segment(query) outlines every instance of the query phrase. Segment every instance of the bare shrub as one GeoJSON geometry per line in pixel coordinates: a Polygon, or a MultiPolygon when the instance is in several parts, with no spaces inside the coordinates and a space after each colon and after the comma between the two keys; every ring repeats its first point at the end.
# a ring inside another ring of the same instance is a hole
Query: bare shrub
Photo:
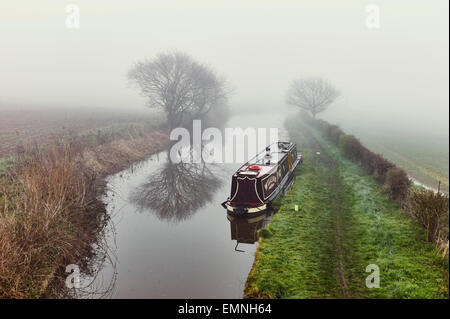
{"type": "Polygon", "coordinates": [[[406,199],[411,185],[411,182],[408,176],[404,170],[396,167],[393,167],[388,170],[386,174],[385,187],[391,199],[401,202],[406,199]]]}
{"type": "Polygon", "coordinates": [[[362,151],[363,147],[357,138],[352,135],[342,134],[341,133],[339,140],[339,146],[342,152],[350,159],[357,162],[361,162],[362,156],[362,151]]]}
{"type": "Polygon", "coordinates": [[[364,168],[367,172],[368,174],[373,175],[375,170],[375,167],[371,164],[373,164],[373,157],[377,155],[364,147],[362,150],[361,155],[361,163],[364,168]]]}
{"type": "Polygon", "coordinates": [[[415,218],[424,226],[427,232],[427,239],[432,242],[438,242],[441,240],[448,240],[448,226],[449,204],[449,200],[448,195],[427,190],[415,190],[412,194],[410,201],[410,211],[415,218]]]}
{"type": "Polygon", "coordinates": [[[376,178],[381,184],[385,183],[387,173],[391,168],[395,167],[395,165],[387,160],[379,154],[375,154],[371,157],[370,164],[373,170],[373,173],[376,178]]]}
{"type": "Polygon", "coordinates": [[[328,137],[334,144],[338,145],[340,140],[340,136],[344,134],[344,132],[336,125],[329,125],[326,130],[326,133],[328,137]]]}

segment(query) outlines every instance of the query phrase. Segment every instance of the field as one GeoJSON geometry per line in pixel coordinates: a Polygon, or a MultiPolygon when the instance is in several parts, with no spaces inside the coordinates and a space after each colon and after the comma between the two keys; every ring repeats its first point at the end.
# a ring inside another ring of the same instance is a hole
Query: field
{"type": "Polygon", "coordinates": [[[387,197],[373,176],[368,176],[361,166],[344,158],[338,148],[326,139],[315,129],[295,119],[290,121],[289,130],[305,157],[304,162],[297,170],[297,181],[287,195],[278,201],[279,210],[260,239],[253,267],[246,282],[245,295],[251,298],[267,297],[272,298],[446,298],[445,275],[448,271],[448,259],[442,258],[432,243],[427,242],[424,229],[387,197]],[[380,273],[380,288],[366,288],[366,279],[369,274],[366,270],[367,265],[377,265],[380,273]],[[293,210],[295,205],[299,207],[298,211],[293,210]]]}
{"type": "Polygon", "coordinates": [[[81,269],[88,273],[95,262],[97,254],[95,247],[109,218],[100,197],[104,192],[104,178],[131,165],[166,147],[168,140],[161,117],[148,115],[123,116],[118,113],[82,112],[76,110],[56,112],[46,110],[39,112],[3,112],[2,123],[0,139],[8,141],[3,147],[3,156],[0,160],[0,298],[32,298],[65,296],[67,292],[64,288],[65,266],[69,264],[80,264],[81,269]],[[11,138],[11,130],[16,130],[15,138],[11,138]]]}
{"type": "Polygon", "coordinates": [[[438,188],[439,180],[441,183],[441,190],[448,193],[449,189],[449,159],[448,141],[442,140],[431,138],[430,139],[420,136],[400,136],[393,134],[389,137],[382,134],[377,136],[370,134],[361,136],[362,142],[375,152],[379,153],[406,170],[416,180],[425,185],[434,189],[438,188]]]}
{"type": "Polygon", "coordinates": [[[34,108],[17,108],[0,108],[0,159],[9,156],[27,145],[34,145],[48,142],[51,138],[61,138],[78,134],[89,134],[98,130],[115,128],[119,128],[132,123],[145,123],[151,125],[161,120],[162,116],[154,113],[147,109],[143,109],[142,111],[110,110],[99,108],[87,109],[65,108],[46,108],[42,109],[34,108]]]}
{"type": "MultiPolygon", "coordinates": [[[[413,127],[398,127],[394,124],[384,124],[382,119],[371,120],[370,118],[363,119],[359,118],[352,118],[348,119],[341,115],[334,114],[329,116],[323,116],[329,123],[336,123],[345,131],[358,137],[364,145],[374,152],[382,155],[389,160],[406,170],[409,175],[420,183],[434,189],[438,188],[439,180],[441,183],[441,190],[448,193],[449,189],[449,142],[448,129],[440,131],[434,128],[425,129],[418,126],[416,130],[413,127]]],[[[402,123],[396,123],[400,126],[402,123]]]]}

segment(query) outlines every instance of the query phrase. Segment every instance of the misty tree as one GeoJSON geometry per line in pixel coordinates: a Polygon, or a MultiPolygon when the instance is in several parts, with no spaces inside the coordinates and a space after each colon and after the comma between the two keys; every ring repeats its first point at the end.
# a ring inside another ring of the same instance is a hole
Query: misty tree
{"type": "Polygon", "coordinates": [[[216,107],[223,106],[226,99],[227,93],[225,87],[225,81],[217,76],[215,72],[207,66],[199,63],[186,54],[179,52],[169,53],[159,54],[155,59],[138,62],[133,67],[128,73],[129,80],[139,88],[142,95],[147,98],[147,105],[152,108],[161,108],[166,113],[170,129],[181,126],[186,119],[201,118],[216,107]]]}
{"type": "Polygon", "coordinates": [[[317,114],[327,109],[331,103],[333,103],[340,94],[329,82],[321,78],[307,78],[305,79],[294,80],[289,88],[287,95],[286,102],[291,105],[297,106],[311,113],[314,119],[317,114]]]}

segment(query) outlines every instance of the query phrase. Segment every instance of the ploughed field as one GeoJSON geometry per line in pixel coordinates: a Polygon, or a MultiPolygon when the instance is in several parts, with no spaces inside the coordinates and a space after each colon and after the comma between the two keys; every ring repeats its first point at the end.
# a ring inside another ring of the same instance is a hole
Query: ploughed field
{"type": "Polygon", "coordinates": [[[74,134],[91,133],[100,129],[104,129],[114,127],[119,128],[130,123],[135,123],[154,122],[156,118],[154,114],[145,109],[142,112],[125,110],[123,111],[113,111],[100,108],[87,108],[83,109],[71,108],[38,108],[13,107],[9,108],[0,108],[0,159],[13,154],[24,146],[29,145],[45,143],[54,138],[61,138],[65,136],[70,136],[74,134]]]}

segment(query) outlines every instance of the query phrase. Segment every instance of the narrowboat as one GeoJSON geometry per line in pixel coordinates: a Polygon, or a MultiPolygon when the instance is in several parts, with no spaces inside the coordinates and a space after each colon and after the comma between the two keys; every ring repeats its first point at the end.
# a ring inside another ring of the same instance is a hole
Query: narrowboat
{"type": "Polygon", "coordinates": [[[295,180],[295,169],[302,161],[302,156],[298,154],[296,144],[291,142],[281,142],[279,141],[267,146],[265,150],[261,152],[239,168],[232,176],[231,195],[222,205],[230,215],[243,215],[263,212],[270,208],[272,201],[289,189],[295,180]]]}

